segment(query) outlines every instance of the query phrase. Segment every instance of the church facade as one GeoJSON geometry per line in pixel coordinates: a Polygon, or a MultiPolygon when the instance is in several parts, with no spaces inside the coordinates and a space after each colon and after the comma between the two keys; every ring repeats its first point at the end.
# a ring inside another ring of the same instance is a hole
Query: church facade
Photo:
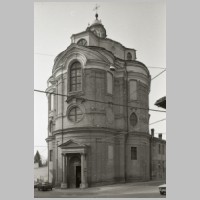
{"type": "Polygon", "coordinates": [[[133,181],[147,181],[153,179],[165,179],[165,153],[163,154],[160,173],[157,174],[157,150],[153,149],[160,142],[165,150],[165,141],[160,138],[155,139],[149,132],[149,97],[151,78],[149,71],[145,65],[141,62],[136,60],[136,49],[126,48],[120,43],[107,38],[106,30],[96,14],[96,20],[82,32],[71,35],[71,45],[55,58],[51,77],[47,80],[48,86],[46,90],[48,101],[48,136],[46,140],[48,144],[48,173],[49,179],[56,186],[63,188],[74,188],[78,187],[83,188],[114,183],[133,181]]]}

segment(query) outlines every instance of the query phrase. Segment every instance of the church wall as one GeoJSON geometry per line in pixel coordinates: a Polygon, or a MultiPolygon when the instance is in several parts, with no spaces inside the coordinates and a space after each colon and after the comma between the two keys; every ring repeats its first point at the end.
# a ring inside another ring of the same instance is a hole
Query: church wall
{"type": "Polygon", "coordinates": [[[98,46],[99,42],[99,38],[98,40],[95,36],[92,36],[94,35],[90,33],[89,41],[89,45],[92,46],[98,46]]]}
{"type": "Polygon", "coordinates": [[[134,49],[127,49],[122,45],[110,39],[98,38],[88,31],[72,36],[72,43],[77,43],[80,38],[86,39],[89,46],[96,46],[96,48],[73,45],[69,48],[69,55],[66,49],[66,54],[61,54],[61,59],[55,62],[54,71],[48,89],[67,96],[54,96],[54,109],[49,114],[49,124],[53,120],[53,130],[48,141],[49,149],[53,150],[53,159],[49,163],[50,178],[59,187],[63,179],[63,174],[62,149],[58,146],[70,140],[84,145],[84,152],[86,148],[87,174],[87,181],[89,186],[102,185],[125,181],[125,177],[130,181],[149,181],[151,176],[156,180],[165,177],[165,156],[157,153],[157,146],[160,141],[154,141],[150,146],[149,129],[149,95],[150,79],[148,71],[142,63],[133,61],[127,61],[127,53],[130,52],[132,56],[132,60],[136,60],[136,53],[134,49]],[[82,91],[69,92],[69,78],[68,76],[70,63],[74,60],[79,60],[82,65],[82,91]],[[78,106],[83,113],[82,118],[75,122],[69,120],[68,113],[73,106],[78,106]],[[133,157],[133,150],[137,149],[137,158],[133,157]],[[109,68],[112,64],[116,70],[112,72],[109,68]],[[164,170],[162,175],[160,169],[164,170]],[[61,63],[65,65],[63,69],[61,63]],[[152,173],[149,172],[152,168],[152,173]],[[121,106],[113,104],[120,104],[121,106]]]}
{"type": "MultiPolygon", "coordinates": [[[[59,133],[63,127],[64,138],[63,142],[72,139],[84,144],[88,145],[87,159],[88,165],[87,175],[88,179],[88,184],[91,186],[124,181],[125,176],[124,165],[125,160],[124,155],[124,139],[119,137],[118,137],[111,141],[101,141],[109,136],[111,134],[99,132],[96,130],[89,131],[89,133],[82,131],[80,133],[72,134],[66,134],[65,130],[69,130],[71,128],[92,128],[106,128],[121,131],[126,130],[127,122],[127,112],[126,107],[120,106],[115,106],[111,104],[89,101],[87,99],[104,102],[109,102],[124,105],[126,105],[126,82],[124,77],[118,77],[113,74],[113,90],[109,89],[110,93],[109,95],[107,88],[107,70],[95,69],[90,67],[83,70],[83,83],[82,96],[87,100],[83,101],[73,99],[68,102],[66,102],[67,97],[57,96],[58,102],[56,120],[54,133],[59,133]],[[77,105],[80,107],[84,114],[83,118],[77,123],[72,122],[67,118],[68,110],[71,105],[77,105]]],[[[148,164],[149,160],[149,149],[148,151],[149,145],[147,140],[141,137],[136,137],[132,135],[128,139],[128,143],[126,147],[126,158],[127,162],[126,167],[127,180],[148,180],[149,176],[149,168],[148,164]],[[136,146],[138,150],[138,160],[130,161],[130,150],[131,146],[136,146]]],[[[138,119],[137,125],[133,128],[129,121],[129,132],[135,132],[148,133],[148,111],[146,110],[136,109],[139,107],[148,107],[148,86],[147,86],[139,81],[130,72],[129,77],[129,91],[131,88],[130,81],[135,80],[136,82],[136,87],[132,89],[136,90],[136,99],[132,99],[129,95],[129,106],[137,107],[136,108],[128,108],[128,121],[133,111],[137,115],[138,119]]],[[[58,164],[58,178],[56,179],[57,183],[62,182],[62,162],[61,151],[58,147],[58,162],[57,159],[57,145],[55,149],[56,158],[54,160],[54,170],[57,174],[57,162],[58,164]]],[[[63,83],[61,77],[58,81],[58,93],[67,93],[67,75],[65,74],[63,83]]],[[[56,140],[61,142],[61,138],[56,140]]]]}
{"type": "MultiPolygon", "coordinates": [[[[73,100],[67,103],[66,98],[59,95],[55,97],[55,103],[56,113],[58,113],[56,122],[55,123],[55,130],[58,130],[62,128],[79,127],[87,126],[104,127],[121,129],[125,128],[126,124],[125,122],[127,117],[126,114],[126,109],[122,106],[115,106],[92,101],[78,102],[73,100]],[[68,107],[73,104],[79,105],[84,114],[85,112],[83,119],[78,123],[74,123],[69,121],[67,115],[67,111],[68,107]],[[64,106],[64,111],[62,114],[62,106],[64,106]]],[[[94,69],[90,68],[84,70],[83,75],[83,97],[97,101],[108,102],[120,104],[126,104],[125,94],[126,92],[126,85],[123,77],[119,78],[113,76],[113,94],[108,94],[107,89],[106,70],[94,69]]],[[[137,81],[137,97],[136,101],[131,101],[130,106],[137,107],[148,107],[148,86],[141,82],[136,80],[135,77],[130,74],[129,77],[129,88],[131,82],[135,80],[137,81]]],[[[137,129],[143,132],[148,132],[148,112],[143,110],[137,109],[138,114],[140,119],[140,125],[137,129]]],[[[67,78],[64,74],[64,84],[61,80],[58,80],[58,94],[63,92],[67,94],[67,78]]],[[[129,116],[131,113],[130,108],[129,110],[129,116]]]]}
{"type": "MultiPolygon", "coordinates": [[[[110,134],[96,131],[90,131],[83,131],[79,133],[68,133],[63,135],[63,143],[71,139],[72,139],[79,143],[83,143],[87,145],[87,151],[86,155],[87,165],[87,178],[89,186],[100,185],[104,184],[113,183],[116,181],[124,181],[124,158],[123,160],[124,154],[124,143],[123,137],[119,138],[116,140],[110,132],[110,134]],[[111,139],[105,139],[109,137],[111,139]]],[[[60,147],[58,147],[58,183],[62,181],[62,168],[61,151],[60,147]]],[[[55,157],[54,162],[57,163],[57,145],[55,145],[55,157]]],[[[60,134],[59,138],[57,135],[56,139],[60,145],[62,138],[60,134]]],[[[57,175],[56,165],[55,163],[54,170],[57,175]]]]}
{"type": "Polygon", "coordinates": [[[127,172],[127,178],[128,180],[139,181],[146,181],[150,179],[149,168],[149,163],[150,159],[149,154],[150,156],[149,138],[146,136],[142,135],[138,136],[133,134],[130,134],[128,137],[126,149],[126,154],[127,168],[126,166],[127,172]],[[131,147],[136,147],[137,149],[137,159],[135,160],[134,161],[131,157],[131,147]]]}
{"type": "Polygon", "coordinates": [[[49,181],[53,183],[54,185],[55,179],[55,170],[54,166],[55,167],[54,165],[56,157],[55,158],[55,153],[54,142],[52,141],[47,145],[49,145],[48,150],[49,152],[52,151],[52,155],[51,159],[53,160],[50,160],[50,153],[48,153],[49,159],[48,157],[49,163],[48,163],[49,165],[49,181]]]}

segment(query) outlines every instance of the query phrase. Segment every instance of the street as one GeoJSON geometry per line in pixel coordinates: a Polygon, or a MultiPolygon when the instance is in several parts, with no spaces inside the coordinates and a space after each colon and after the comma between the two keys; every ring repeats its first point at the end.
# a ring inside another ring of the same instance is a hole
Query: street
{"type": "Polygon", "coordinates": [[[134,183],[118,184],[106,186],[95,187],[84,189],[67,189],[65,190],[52,188],[54,189],[51,191],[38,191],[36,188],[34,191],[34,197],[37,198],[66,198],[64,197],[73,198],[163,198],[167,197],[164,195],[160,195],[158,188],[158,184],[159,185],[163,184],[163,182],[142,182],[138,183],[134,183]]]}

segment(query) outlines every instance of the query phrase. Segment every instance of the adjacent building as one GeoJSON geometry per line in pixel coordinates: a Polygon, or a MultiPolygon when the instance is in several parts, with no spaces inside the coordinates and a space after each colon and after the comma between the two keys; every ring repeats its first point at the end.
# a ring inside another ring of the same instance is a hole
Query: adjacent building
{"type": "Polygon", "coordinates": [[[155,105],[162,108],[166,109],[166,96],[165,96],[161,98],[156,101],[155,105]]]}
{"type": "Polygon", "coordinates": [[[84,31],[71,36],[71,45],[57,56],[54,61],[52,75],[48,80],[48,86],[46,90],[48,101],[48,137],[47,139],[49,156],[48,160],[49,180],[53,182],[56,186],[63,188],[73,188],[77,187],[84,188],[99,185],[132,181],[147,181],[153,178],[162,179],[166,176],[159,173],[165,173],[165,157],[163,157],[164,163],[160,163],[162,169],[157,173],[159,162],[158,162],[156,145],[165,143],[161,138],[156,139],[149,134],[149,97],[151,78],[149,71],[144,64],[136,60],[136,50],[132,48],[126,48],[120,43],[111,39],[107,38],[107,32],[101,21],[96,13],[96,18],[92,24],[84,31]]]}

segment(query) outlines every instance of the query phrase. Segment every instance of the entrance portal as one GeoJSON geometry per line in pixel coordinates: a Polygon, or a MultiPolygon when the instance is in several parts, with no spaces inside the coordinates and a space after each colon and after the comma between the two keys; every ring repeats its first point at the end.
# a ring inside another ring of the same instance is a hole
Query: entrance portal
{"type": "Polygon", "coordinates": [[[69,161],[69,174],[68,172],[69,177],[68,182],[69,180],[69,187],[72,188],[79,188],[81,183],[81,163],[80,154],[76,154],[72,155],[69,161]]]}

